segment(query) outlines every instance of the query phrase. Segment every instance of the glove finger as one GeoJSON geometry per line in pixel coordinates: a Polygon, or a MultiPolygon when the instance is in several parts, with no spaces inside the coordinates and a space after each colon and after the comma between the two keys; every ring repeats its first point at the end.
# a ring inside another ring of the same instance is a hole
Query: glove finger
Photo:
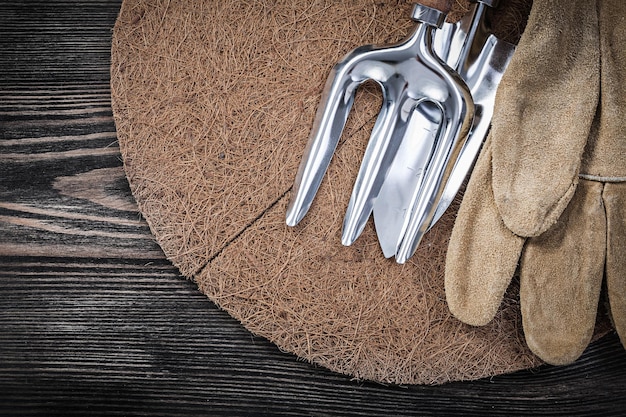
{"type": "Polygon", "coordinates": [[[606,269],[607,291],[614,325],[622,343],[626,348],[626,182],[620,183],[609,183],[605,185],[603,196],[607,214],[607,224],[608,232],[606,269]]]}
{"type": "Polygon", "coordinates": [[[624,163],[626,159],[626,140],[624,133],[626,122],[624,111],[626,104],[626,78],[623,73],[626,66],[626,23],[623,18],[626,14],[626,3],[622,0],[606,0],[599,3],[602,63],[601,73],[602,91],[602,108],[596,143],[585,154],[585,172],[592,176],[602,177],[606,181],[622,181],[606,184],[603,196],[606,208],[608,230],[606,272],[606,284],[613,323],[622,343],[626,347],[626,184],[626,167],[624,163]]]}
{"type": "Polygon", "coordinates": [[[583,177],[592,178],[601,181],[626,181],[626,138],[623,134],[626,130],[626,119],[625,115],[626,103],[626,30],[626,3],[622,0],[604,0],[598,3],[599,18],[601,64],[601,103],[583,157],[581,172],[583,177]]]}
{"type": "Polygon", "coordinates": [[[544,234],[527,240],[520,264],[520,300],[525,337],[528,345],[535,354],[548,363],[558,365],[570,363],[577,359],[589,343],[593,333],[604,269],[606,241],[606,222],[602,197],[603,183],[581,180],[574,197],[556,224],[544,234]]]}
{"type": "Polygon", "coordinates": [[[491,184],[491,145],[489,137],[479,157],[469,182],[456,219],[451,236],[447,253],[445,276],[445,289],[448,306],[452,314],[465,323],[473,325],[483,325],[488,323],[495,315],[516,268],[523,245],[524,239],[514,235],[503,224],[495,206],[491,184]]]}
{"type": "Polygon", "coordinates": [[[581,0],[534,1],[525,31],[497,91],[495,111],[492,124],[493,144],[493,184],[495,200],[504,222],[514,233],[525,237],[538,236],[555,223],[573,195],[577,182],[581,158],[598,102],[599,84],[598,20],[595,1],[581,0]]]}

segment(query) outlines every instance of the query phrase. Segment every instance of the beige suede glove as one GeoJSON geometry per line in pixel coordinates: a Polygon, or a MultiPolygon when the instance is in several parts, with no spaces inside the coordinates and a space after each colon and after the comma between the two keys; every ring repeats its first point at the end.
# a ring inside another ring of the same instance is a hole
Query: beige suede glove
{"type": "Polygon", "coordinates": [[[530,349],[549,364],[565,364],[576,360],[591,340],[604,275],[614,323],[624,345],[626,341],[626,129],[626,3],[621,0],[534,1],[527,26],[511,63],[499,87],[491,132],[470,179],[451,237],[446,264],[446,295],[451,312],[462,321],[474,325],[484,325],[492,319],[513,276],[519,266],[521,307],[525,337],[530,349]]]}

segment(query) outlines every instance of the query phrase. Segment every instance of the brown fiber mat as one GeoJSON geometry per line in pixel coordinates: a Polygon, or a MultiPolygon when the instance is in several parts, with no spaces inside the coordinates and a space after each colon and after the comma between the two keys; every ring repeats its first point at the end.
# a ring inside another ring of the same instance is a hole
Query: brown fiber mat
{"type": "Polygon", "coordinates": [[[211,299],[254,333],[270,340],[284,350],[335,371],[370,380],[403,384],[420,383],[435,384],[455,380],[469,380],[535,366],[540,363],[524,345],[515,288],[511,290],[495,320],[488,326],[473,329],[451,317],[446,306],[443,287],[444,255],[456,208],[451,209],[424,240],[416,255],[404,267],[382,257],[371,223],[352,248],[340,244],[340,229],[352,186],[381,99],[374,85],[361,88],[341,143],[309,214],[296,229],[285,226],[284,216],[290,190],[328,71],[348,51],[361,44],[396,42],[412,30],[409,3],[358,0],[347,2],[309,1],[211,1],[125,0],[114,30],[111,67],[113,108],[126,171],[139,206],[167,257],[211,299]]]}

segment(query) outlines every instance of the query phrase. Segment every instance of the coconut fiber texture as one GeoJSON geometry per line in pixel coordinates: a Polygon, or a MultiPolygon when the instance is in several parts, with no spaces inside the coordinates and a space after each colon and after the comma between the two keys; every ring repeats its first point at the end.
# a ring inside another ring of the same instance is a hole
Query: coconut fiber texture
{"type": "MultiPolygon", "coordinates": [[[[443,282],[445,254],[458,202],[427,235],[413,258],[403,266],[383,257],[371,223],[352,247],[343,247],[340,242],[342,220],[368,137],[380,107],[380,95],[376,87],[368,84],[359,91],[344,134],[310,212],[296,229],[285,226],[285,213],[290,190],[301,158],[327,76],[332,66],[354,47],[370,43],[386,44],[402,40],[412,29],[409,3],[358,0],[341,2],[283,0],[274,2],[221,1],[125,0],[114,29],[111,66],[113,108],[126,173],[141,210],[168,258],[214,302],[242,322],[248,330],[311,362],[357,378],[397,384],[437,384],[455,380],[469,380],[536,366],[541,361],[528,350],[523,337],[515,282],[491,322],[483,327],[471,327],[452,317],[446,305],[443,282]]],[[[501,34],[515,33],[515,24],[501,34]]],[[[456,4],[456,14],[462,14],[462,4],[456,4]]]]}

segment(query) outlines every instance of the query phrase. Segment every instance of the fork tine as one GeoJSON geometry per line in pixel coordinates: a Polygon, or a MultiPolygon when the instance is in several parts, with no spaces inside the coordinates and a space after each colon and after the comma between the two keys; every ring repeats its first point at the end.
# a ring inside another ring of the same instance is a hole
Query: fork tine
{"type": "Polygon", "coordinates": [[[340,138],[353,103],[356,89],[364,80],[355,80],[350,77],[350,69],[359,62],[354,57],[351,61],[348,55],[343,61],[335,66],[328,78],[322,96],[321,104],[317,111],[313,127],[293,185],[292,196],[287,209],[286,220],[287,225],[292,226],[297,225],[309,210],[316,193],[327,170],[340,138]]]}
{"type": "Polygon", "coordinates": [[[348,246],[352,244],[362,232],[371,213],[376,198],[384,180],[386,170],[390,164],[400,144],[399,140],[406,129],[399,117],[398,110],[400,100],[395,98],[389,99],[388,95],[397,95],[389,91],[388,85],[383,84],[383,105],[371,134],[355,183],[344,219],[342,234],[342,244],[348,246]]]}

